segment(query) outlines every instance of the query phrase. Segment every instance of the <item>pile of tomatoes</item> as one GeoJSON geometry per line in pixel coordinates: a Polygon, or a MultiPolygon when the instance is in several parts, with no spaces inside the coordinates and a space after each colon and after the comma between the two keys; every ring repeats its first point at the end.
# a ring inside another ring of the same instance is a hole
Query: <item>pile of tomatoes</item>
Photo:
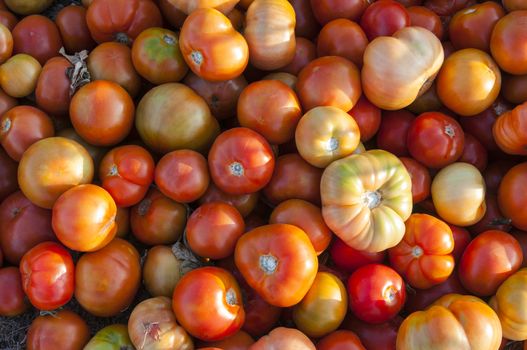
{"type": "Polygon", "coordinates": [[[91,0],[62,8],[51,20],[45,16],[54,0],[0,0],[0,317],[16,317],[37,309],[40,313],[27,330],[27,349],[338,350],[527,349],[527,259],[527,1],[521,0],[486,1],[460,0],[91,0]],[[127,322],[93,330],[70,306],[72,299],[93,317],[108,318],[131,311],[127,322]],[[140,290],[149,294],[137,302],[140,290]]]}

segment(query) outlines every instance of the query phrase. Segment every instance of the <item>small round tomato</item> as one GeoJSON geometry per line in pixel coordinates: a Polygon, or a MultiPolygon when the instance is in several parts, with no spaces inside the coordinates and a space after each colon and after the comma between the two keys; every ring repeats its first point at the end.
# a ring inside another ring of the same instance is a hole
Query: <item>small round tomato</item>
{"type": "Polygon", "coordinates": [[[294,305],[301,301],[308,291],[314,281],[318,265],[317,255],[306,233],[301,229],[295,226],[287,224],[272,224],[259,227],[241,236],[236,245],[234,256],[236,265],[247,282],[269,304],[282,307],[286,307],[294,305]]]}
{"type": "Polygon", "coordinates": [[[90,34],[87,24],[86,17],[86,7],[70,5],[65,7],[59,11],[55,19],[55,22],[58,28],[66,51],[70,54],[74,54],[83,50],[91,50],[96,45],[90,34]]]}
{"type": "Polygon", "coordinates": [[[234,195],[228,194],[222,191],[212,183],[210,183],[204,195],[200,197],[198,203],[200,204],[213,202],[218,201],[227,203],[235,207],[240,213],[244,217],[246,217],[253,212],[256,207],[258,203],[259,196],[259,192],[255,192],[247,194],[238,195],[234,195]]]}
{"type": "Polygon", "coordinates": [[[16,161],[20,161],[22,155],[28,147],[37,141],[45,138],[54,136],[55,132],[52,120],[48,115],[39,109],[31,106],[16,106],[3,114],[0,118],[0,143],[9,156],[16,161]]]}
{"type": "Polygon", "coordinates": [[[19,269],[16,267],[6,267],[0,269],[0,283],[2,287],[0,290],[0,316],[7,317],[12,317],[20,315],[27,311],[30,306],[26,299],[26,295],[23,289],[21,275],[19,269]]]}
{"type": "Polygon", "coordinates": [[[405,222],[406,230],[402,241],[396,246],[389,249],[390,265],[403,276],[408,283],[413,287],[422,289],[426,289],[443,282],[448,278],[453,271],[454,267],[454,259],[451,253],[454,248],[454,241],[451,229],[446,223],[430,215],[424,214],[412,214],[409,219],[405,222]]]}
{"type": "Polygon", "coordinates": [[[122,239],[116,238],[100,250],[82,255],[77,263],[75,271],[75,298],[83,308],[93,315],[101,317],[108,317],[116,315],[131,304],[141,283],[141,270],[139,254],[133,245],[122,239]]]}
{"type": "Polygon", "coordinates": [[[456,161],[462,154],[464,146],[464,133],[458,122],[454,119],[440,112],[425,112],[414,119],[408,131],[407,138],[407,146],[411,156],[426,166],[432,168],[441,168],[456,161]]]}
{"type": "Polygon", "coordinates": [[[62,40],[58,29],[55,23],[48,18],[41,15],[31,15],[23,18],[13,29],[12,32],[14,43],[13,53],[24,53],[30,55],[39,61],[40,65],[44,65],[49,58],[59,55],[59,51],[62,46],[62,40]]]}
{"type": "Polygon", "coordinates": [[[293,320],[300,331],[311,337],[321,337],[336,330],[343,321],[348,309],[348,300],[345,286],[337,276],[327,272],[318,272],[309,290],[300,303],[293,307],[293,320]],[[333,296],[330,298],[326,297],[329,295],[333,296]]]}
{"type": "Polygon", "coordinates": [[[154,161],[150,153],[142,147],[135,145],[125,145],[113,149],[105,155],[101,162],[99,169],[99,178],[102,182],[102,187],[108,191],[115,201],[116,205],[120,207],[128,207],[136,204],[141,201],[144,197],[154,179],[154,170],[155,166],[154,161]]]}
{"type": "Polygon", "coordinates": [[[423,6],[411,6],[406,8],[407,11],[410,17],[410,26],[419,26],[429,30],[435,34],[440,40],[443,38],[443,24],[440,17],[435,13],[429,9],[423,6]]]}
{"type": "Polygon", "coordinates": [[[295,42],[296,40],[295,55],[292,61],[288,64],[283,67],[278,69],[281,72],[289,73],[296,76],[301,70],[306,65],[317,57],[317,50],[315,44],[311,41],[305,38],[296,36],[295,42]]]}
{"type": "Polygon", "coordinates": [[[402,157],[400,159],[403,164],[408,171],[412,180],[412,199],[414,204],[418,203],[424,200],[430,196],[431,184],[431,176],[429,170],[423,165],[417,161],[412,158],[402,157]]]}
{"type": "Polygon", "coordinates": [[[131,208],[131,215],[130,219],[132,234],[141,242],[148,245],[171,244],[177,241],[183,233],[185,227],[187,216],[187,207],[180,203],[176,202],[162,194],[158,189],[151,188],[144,198],[137,204],[131,208]]]}
{"type": "Polygon", "coordinates": [[[297,226],[303,230],[308,236],[314,248],[318,255],[322,254],[330,244],[332,238],[332,234],[323,219],[320,207],[318,207],[311,203],[301,199],[290,199],[280,203],[273,211],[269,219],[270,224],[280,223],[281,224],[289,224],[297,226]]]}
{"type": "Polygon", "coordinates": [[[365,142],[371,139],[376,134],[379,129],[382,120],[381,115],[381,111],[378,107],[373,104],[363,95],[361,96],[355,105],[348,113],[354,118],[358,125],[360,132],[360,137],[362,142],[365,142]]]}
{"type": "Polygon", "coordinates": [[[377,263],[381,264],[386,259],[386,251],[374,252],[359,251],[345,244],[345,242],[338,237],[334,237],[330,250],[331,259],[335,265],[337,267],[349,273],[351,273],[363,266],[370,264],[377,263]]]}
{"type": "Polygon", "coordinates": [[[327,335],[323,338],[317,343],[317,350],[366,350],[364,346],[359,338],[354,332],[346,330],[338,330],[327,335]]]}
{"type": "Polygon", "coordinates": [[[208,170],[207,161],[204,156],[197,152],[190,150],[178,150],[165,154],[159,161],[155,169],[155,182],[160,191],[168,197],[178,202],[185,203],[190,203],[200,198],[206,191],[209,185],[210,179],[208,170]]]}
{"type": "Polygon", "coordinates": [[[356,121],[347,113],[338,108],[329,106],[324,106],[320,107],[315,107],[302,116],[295,132],[295,141],[299,154],[308,162],[312,165],[323,169],[335,160],[342,158],[351,154],[355,151],[359,144],[360,140],[360,131],[356,121]]]}
{"type": "Polygon", "coordinates": [[[72,97],[70,107],[70,117],[74,128],[81,137],[91,144],[101,146],[110,146],[119,143],[129,134],[134,122],[134,117],[135,107],[132,99],[125,89],[113,82],[100,80],[88,83],[79,89],[76,94],[72,97]]]}
{"type": "Polygon", "coordinates": [[[412,113],[404,110],[397,111],[383,111],[381,120],[376,139],[378,147],[394,154],[395,155],[400,157],[408,155],[407,140],[408,131],[415,117],[412,113]]]}
{"type": "Polygon", "coordinates": [[[191,250],[201,257],[208,258],[216,260],[228,257],[233,253],[238,239],[245,231],[245,226],[243,218],[237,209],[233,206],[229,204],[221,202],[210,202],[202,205],[195,210],[188,219],[186,229],[186,239],[191,250]]]}
{"type": "Polygon", "coordinates": [[[356,65],[352,62],[342,57],[334,56],[327,56],[318,58],[312,61],[301,70],[298,76],[297,89],[298,95],[303,107],[307,111],[318,106],[333,106],[341,109],[347,112],[357,103],[362,92],[361,86],[360,73],[356,65]]]}
{"type": "Polygon", "coordinates": [[[210,341],[221,340],[236,333],[243,325],[245,318],[241,292],[235,278],[226,270],[216,267],[203,267],[191,271],[184,275],[175,288],[172,300],[172,307],[177,319],[188,332],[201,340],[210,341]]]}
{"type": "Polygon", "coordinates": [[[25,97],[34,92],[42,67],[38,61],[30,55],[24,54],[16,54],[8,59],[5,63],[0,66],[0,85],[4,92],[8,94],[9,96],[17,98],[25,97]]]}
{"type": "Polygon", "coordinates": [[[28,329],[26,345],[28,350],[65,349],[83,349],[90,338],[90,330],[85,320],[75,313],[69,310],[61,310],[56,313],[51,315],[42,315],[35,318],[28,329]]]}
{"type": "Polygon", "coordinates": [[[143,264],[143,269],[142,273],[143,277],[143,283],[147,291],[153,296],[162,296],[171,297],[175,287],[179,281],[185,269],[181,260],[176,257],[170,246],[162,245],[158,245],[149,249],[143,264]]]}
{"type": "Polygon", "coordinates": [[[245,194],[258,191],[267,185],[271,178],[275,165],[275,158],[271,147],[264,137],[249,128],[239,127],[224,132],[217,137],[212,146],[208,156],[208,160],[211,177],[215,184],[223,191],[232,194],[245,194]]]}
{"type": "Polygon", "coordinates": [[[47,61],[43,67],[38,79],[35,92],[35,98],[38,106],[48,113],[54,116],[61,117],[67,116],[69,110],[69,106],[71,98],[71,93],[75,89],[71,88],[74,84],[68,75],[68,70],[73,68],[72,64],[64,57],[53,57],[47,61]]]}
{"type": "Polygon", "coordinates": [[[91,184],[86,184],[73,187],[65,192],[58,198],[53,207],[52,218],[52,227],[60,242],[70,249],[83,252],[96,251],[107,245],[115,236],[117,228],[115,222],[117,208],[115,202],[109,193],[101,187],[91,184]]]}
{"type": "Polygon", "coordinates": [[[270,144],[281,144],[287,142],[293,138],[295,134],[295,129],[302,115],[300,103],[296,94],[293,90],[285,84],[277,80],[262,80],[250,84],[244,89],[239,97],[237,108],[237,117],[241,126],[249,128],[261,134],[270,144]]]}
{"type": "Polygon", "coordinates": [[[388,266],[377,264],[369,264],[358,269],[348,279],[347,286],[349,297],[349,305],[352,312],[360,319],[368,323],[376,324],[385,322],[395,317],[403,307],[406,297],[405,283],[399,274],[388,266]]]}
{"type": "Polygon", "coordinates": [[[463,254],[459,264],[459,278],[465,288],[474,295],[481,296],[488,296],[493,295],[501,284],[505,280],[519,269],[523,259],[523,255],[521,247],[517,240],[511,235],[505,232],[496,230],[490,230],[482,233],[475,237],[468,245],[463,254]]]}
{"type": "Polygon", "coordinates": [[[527,42],[527,28],[524,24],[527,17],[527,11],[513,11],[498,20],[493,28],[490,40],[490,50],[494,59],[501,69],[508,73],[518,75],[527,74],[527,53],[522,50],[518,50],[514,48],[523,47],[527,42]]]}
{"type": "Polygon", "coordinates": [[[399,3],[393,0],[379,0],[370,5],[364,12],[359,23],[370,41],[380,36],[390,36],[400,29],[410,25],[410,16],[406,8],[399,3]]]}
{"type": "Polygon", "coordinates": [[[363,62],[363,55],[369,40],[360,25],[353,21],[344,18],[340,18],[331,21],[322,28],[317,39],[317,53],[319,57],[326,56],[340,56],[346,58],[358,66],[356,67],[361,67],[363,62]]]}
{"type": "Polygon", "coordinates": [[[29,147],[24,153],[20,161],[18,171],[18,182],[23,193],[30,201],[39,206],[44,208],[51,209],[59,196],[69,189],[77,185],[91,182],[93,177],[94,170],[93,161],[90,155],[83,146],[76,142],[62,137],[50,137],[38,141],[29,147]]]}
{"type": "Polygon", "coordinates": [[[302,199],[318,205],[320,204],[320,182],[322,174],[322,170],[311,165],[307,162],[297,153],[290,153],[278,157],[276,163],[274,172],[271,179],[263,191],[266,198],[274,205],[289,199],[302,199]]]}
{"type": "Polygon", "coordinates": [[[152,84],[159,85],[164,83],[181,81],[189,69],[183,59],[179,46],[178,37],[176,33],[168,29],[152,27],[145,30],[135,39],[131,50],[133,64],[138,73],[152,84]]]}
{"type": "Polygon", "coordinates": [[[85,346],[82,350],[98,350],[102,349],[109,350],[127,350],[132,348],[133,344],[130,339],[128,331],[127,325],[121,324],[112,324],[101,329],[95,334],[85,346]]]}
{"type": "Polygon", "coordinates": [[[506,173],[501,182],[498,191],[498,200],[499,208],[506,217],[511,219],[514,226],[521,230],[527,230],[527,207],[526,198],[523,194],[525,193],[527,184],[527,162],[523,162],[513,167],[506,173]]]}
{"type": "Polygon", "coordinates": [[[44,242],[37,245],[27,252],[22,258],[20,264],[20,271],[22,280],[22,284],[24,291],[32,305],[41,310],[53,310],[66,304],[72,298],[74,290],[74,274],[75,270],[73,260],[70,254],[64,247],[57,243],[53,242],[44,242]]]}

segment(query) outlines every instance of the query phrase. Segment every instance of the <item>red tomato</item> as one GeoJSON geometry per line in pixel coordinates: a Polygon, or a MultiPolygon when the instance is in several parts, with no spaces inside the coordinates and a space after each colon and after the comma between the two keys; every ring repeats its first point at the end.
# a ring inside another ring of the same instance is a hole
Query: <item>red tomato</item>
{"type": "Polygon", "coordinates": [[[215,184],[219,188],[223,191],[230,194],[245,194],[258,191],[264,187],[271,179],[275,163],[275,158],[271,147],[264,137],[252,130],[247,128],[240,127],[225,131],[216,138],[210,150],[208,157],[209,168],[211,173],[211,177],[215,184]]]}
{"type": "Polygon", "coordinates": [[[368,323],[376,324],[383,323],[395,317],[403,307],[406,297],[405,283],[399,274],[388,266],[377,264],[369,264],[358,269],[348,279],[347,286],[349,298],[349,305],[352,312],[360,319],[368,323]]]}
{"type": "MultiPolygon", "coordinates": [[[[296,17],[295,34],[300,37],[312,39],[312,38],[316,37],[319,32],[320,27],[317,21],[314,16],[310,0],[289,0],[293,7],[296,17]]],[[[251,2],[253,0],[248,0],[251,2]]]]}
{"type": "Polygon", "coordinates": [[[61,117],[67,116],[70,102],[73,83],[68,75],[68,70],[73,68],[72,64],[64,57],[53,57],[46,62],[39,76],[36,87],[35,94],[37,105],[52,116],[61,117]]]}
{"type": "Polygon", "coordinates": [[[517,239],[522,249],[523,256],[524,258],[521,266],[522,268],[527,267],[527,256],[527,232],[518,230],[513,230],[510,234],[517,239]]]}
{"type": "Polygon", "coordinates": [[[359,338],[356,334],[351,331],[345,330],[338,330],[327,335],[323,338],[317,343],[317,350],[366,350],[359,338]]]}
{"type": "Polygon", "coordinates": [[[370,102],[363,94],[359,99],[355,105],[348,113],[354,118],[357,123],[359,127],[361,139],[362,142],[368,141],[376,134],[379,129],[381,122],[381,110],[370,102]]]}
{"type": "Polygon", "coordinates": [[[18,164],[11,158],[8,155],[3,148],[0,148],[0,201],[2,201],[10,194],[14,192],[18,188],[17,177],[17,170],[18,164]]]}
{"type": "Polygon", "coordinates": [[[210,202],[202,205],[195,210],[189,218],[186,227],[186,238],[189,246],[193,252],[202,257],[213,259],[221,259],[232,255],[238,238],[245,232],[245,226],[243,218],[237,209],[233,206],[229,204],[221,202],[210,202]]]}
{"type": "Polygon", "coordinates": [[[168,197],[176,201],[183,203],[190,203],[200,198],[206,192],[210,182],[210,178],[208,168],[207,161],[204,156],[197,152],[192,150],[178,150],[167,153],[160,159],[155,169],[155,182],[160,191],[168,197]]]}
{"type": "Polygon", "coordinates": [[[356,21],[362,16],[364,12],[371,3],[367,0],[311,0],[311,6],[315,17],[320,24],[324,25],[331,20],[339,18],[347,18],[356,21]]]}
{"type": "MultiPolygon", "coordinates": [[[[459,261],[464,251],[472,239],[470,233],[467,229],[453,225],[449,225],[450,229],[451,228],[454,240],[454,249],[452,253],[456,262],[460,262],[459,261]]],[[[458,294],[464,294],[463,292],[458,294]]]]}
{"type": "Polygon", "coordinates": [[[65,7],[61,10],[60,10],[55,19],[55,22],[60,32],[66,52],[73,54],[77,52],[81,52],[83,50],[90,50],[94,48],[96,44],[92,38],[87,25],[86,14],[86,7],[70,5],[65,7]]]}
{"type": "Polygon", "coordinates": [[[35,246],[24,255],[20,263],[20,271],[22,278],[22,286],[32,305],[41,310],[53,310],[66,304],[72,298],[74,290],[74,275],[75,269],[72,257],[68,251],[60,244],[53,242],[44,242],[35,246]]]}
{"type": "Polygon", "coordinates": [[[381,324],[376,324],[374,325],[366,323],[352,316],[345,320],[344,328],[349,329],[356,333],[359,337],[361,341],[367,349],[396,350],[396,343],[397,331],[403,320],[399,315],[389,321],[381,324]]]}
{"type": "Polygon", "coordinates": [[[0,285],[3,285],[0,289],[0,316],[9,317],[13,317],[22,314],[29,309],[29,304],[26,299],[26,296],[23,289],[21,277],[19,269],[16,267],[6,267],[1,269],[0,270],[0,285]]]}
{"type": "Polygon", "coordinates": [[[327,23],[321,30],[317,39],[317,53],[319,57],[326,56],[341,56],[351,61],[359,67],[361,67],[363,62],[363,55],[368,43],[368,39],[362,28],[356,22],[343,18],[339,18],[327,23]]]}
{"type": "Polygon", "coordinates": [[[283,67],[279,69],[280,72],[284,72],[292,74],[296,76],[301,70],[306,65],[317,57],[317,48],[313,42],[309,40],[302,37],[296,37],[295,41],[296,43],[295,51],[295,55],[293,59],[290,63],[283,67]]]}
{"type": "Polygon", "coordinates": [[[396,111],[383,111],[379,129],[377,133],[377,146],[380,148],[388,151],[399,157],[408,155],[407,142],[406,143],[409,128],[415,118],[415,117],[412,113],[405,110],[400,110],[396,111]]]}
{"type": "Polygon", "coordinates": [[[469,294],[467,292],[459,280],[457,273],[453,273],[445,281],[430,288],[422,290],[423,289],[415,289],[408,292],[409,296],[405,305],[405,311],[410,313],[423,310],[438,299],[444,295],[452,293],[461,294],[469,294]]]}
{"type": "Polygon", "coordinates": [[[390,36],[400,29],[401,29],[410,25],[410,16],[405,7],[393,0],[379,0],[370,5],[363,14],[360,21],[360,24],[370,41],[380,36],[390,36]]]}
{"type": "Polygon", "coordinates": [[[281,155],[277,160],[272,178],[263,191],[266,198],[273,204],[278,204],[289,199],[302,199],[317,205],[320,205],[320,181],[323,169],[317,168],[311,165],[296,153],[281,155]]]}
{"type": "Polygon", "coordinates": [[[500,210],[506,217],[511,219],[514,226],[519,229],[523,230],[527,230],[527,197],[524,195],[527,190],[527,162],[524,162],[512,167],[504,176],[499,186],[498,193],[498,202],[500,210]]]}
{"type": "Polygon", "coordinates": [[[523,259],[521,246],[515,238],[506,232],[495,230],[490,230],[480,234],[471,241],[463,253],[459,266],[459,278],[463,285],[468,291],[477,296],[489,296],[494,294],[502,282],[519,269],[523,259]]]}
{"type": "Polygon", "coordinates": [[[0,243],[5,259],[12,264],[18,265],[23,255],[32,248],[38,244],[47,241],[52,241],[57,240],[51,226],[51,211],[37,206],[24,196],[22,192],[17,191],[5,199],[0,205],[0,243]]]}
{"type": "Polygon", "coordinates": [[[431,168],[441,168],[454,162],[459,159],[462,154],[464,146],[464,133],[458,122],[454,119],[440,112],[425,112],[414,119],[408,131],[407,142],[408,149],[413,158],[431,168]]]}
{"type": "Polygon", "coordinates": [[[245,350],[249,348],[254,342],[253,338],[249,334],[242,330],[229,337],[219,341],[211,342],[204,343],[203,346],[208,345],[208,348],[200,348],[203,349],[212,349],[235,350],[245,350]]]}
{"type": "Polygon", "coordinates": [[[406,9],[410,17],[410,26],[419,26],[427,29],[434,33],[440,40],[443,38],[443,24],[440,17],[435,13],[429,9],[423,6],[411,6],[406,9]]]}
{"type": "Polygon", "coordinates": [[[249,193],[251,194],[235,195],[231,195],[221,191],[221,190],[212,183],[210,183],[204,195],[199,198],[199,204],[207,203],[217,201],[224,202],[234,206],[240,213],[243,217],[247,217],[255,208],[258,202],[259,196],[259,192],[249,193]]]}
{"type": "Polygon", "coordinates": [[[364,251],[357,250],[347,245],[339,238],[335,236],[330,249],[330,255],[332,260],[337,267],[344,270],[350,274],[359,268],[366,265],[376,263],[382,263],[386,257],[386,251],[376,252],[372,253],[364,251]]]}
{"type": "Polygon", "coordinates": [[[14,43],[13,54],[25,53],[37,59],[42,66],[52,57],[59,55],[59,51],[62,46],[62,40],[58,29],[55,23],[48,18],[41,15],[31,15],[23,18],[13,29],[12,32],[14,43]]]}
{"type": "Polygon", "coordinates": [[[0,24],[1,24],[7,27],[11,32],[18,22],[18,20],[16,16],[10,11],[6,10],[0,10],[0,24]]]}
{"type": "Polygon", "coordinates": [[[174,290],[172,307],[178,321],[190,334],[202,340],[209,341],[221,340],[234,334],[242,327],[245,319],[245,313],[243,308],[241,291],[234,277],[226,270],[216,267],[203,267],[191,271],[184,275],[174,290]]]}
{"type": "Polygon", "coordinates": [[[450,16],[460,10],[464,8],[469,4],[470,4],[472,0],[424,0],[424,6],[428,8],[440,16],[450,16]]]}
{"type": "Polygon", "coordinates": [[[486,208],[487,208],[485,214],[479,222],[474,225],[469,227],[470,232],[474,235],[477,235],[488,230],[498,230],[508,232],[511,228],[511,219],[505,217],[502,213],[499,207],[497,200],[497,196],[494,194],[487,194],[485,198],[486,208]]]}
{"type": "Polygon", "coordinates": [[[429,170],[423,165],[417,161],[412,158],[402,157],[400,159],[404,165],[410,175],[412,182],[412,199],[414,204],[418,203],[424,200],[429,197],[431,189],[431,178],[429,170]]]}
{"type": "Polygon", "coordinates": [[[134,145],[125,145],[113,149],[105,155],[101,162],[99,169],[99,178],[102,182],[102,187],[107,190],[114,199],[117,206],[122,207],[128,207],[136,204],[141,201],[144,197],[154,179],[154,170],[155,166],[154,161],[150,153],[142,147],[134,145]]]}
{"type": "Polygon", "coordinates": [[[465,135],[465,142],[462,155],[459,159],[460,162],[465,162],[474,165],[480,172],[484,171],[487,165],[487,159],[488,157],[486,148],[474,137],[466,132],[465,135]]]}
{"type": "Polygon", "coordinates": [[[408,283],[413,287],[423,289],[429,288],[445,281],[452,274],[454,267],[454,259],[451,253],[454,248],[454,241],[451,229],[446,223],[430,215],[417,213],[411,215],[409,219],[405,222],[406,230],[403,239],[398,245],[393,248],[389,249],[390,265],[403,276],[408,283]]]}

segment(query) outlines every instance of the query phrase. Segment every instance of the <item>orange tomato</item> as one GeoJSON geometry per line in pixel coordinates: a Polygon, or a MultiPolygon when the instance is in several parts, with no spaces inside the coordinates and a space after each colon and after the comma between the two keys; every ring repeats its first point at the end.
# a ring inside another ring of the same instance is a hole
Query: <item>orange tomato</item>
{"type": "Polygon", "coordinates": [[[255,343],[251,346],[250,350],[280,350],[284,349],[299,350],[314,350],[316,349],[314,345],[306,335],[300,331],[292,328],[279,327],[272,330],[269,334],[262,337],[255,343]]]}
{"type": "Polygon", "coordinates": [[[0,64],[2,64],[9,58],[10,58],[13,52],[13,39],[12,35],[10,31],[7,27],[2,24],[0,24],[0,64]]]}
{"type": "Polygon", "coordinates": [[[514,109],[507,111],[499,116],[492,127],[492,133],[495,141],[501,150],[508,154],[523,155],[527,155],[527,130],[525,125],[527,122],[527,103],[516,106],[514,109]]]}
{"type": "Polygon", "coordinates": [[[498,191],[498,200],[499,208],[506,218],[510,218],[515,227],[521,230],[527,230],[527,204],[524,195],[526,189],[527,169],[527,162],[523,162],[511,168],[502,179],[498,191]]]}
{"type": "Polygon", "coordinates": [[[198,9],[205,8],[212,8],[217,10],[225,14],[227,14],[233,10],[233,9],[240,0],[168,0],[173,6],[187,15],[192,13],[198,9]]]}
{"type": "Polygon", "coordinates": [[[317,343],[317,350],[366,350],[364,346],[359,338],[356,334],[351,331],[345,330],[338,330],[327,335],[323,338],[317,343]]]}
{"type": "Polygon", "coordinates": [[[356,67],[361,67],[363,63],[363,57],[365,49],[369,42],[365,33],[358,23],[345,18],[339,18],[327,23],[320,31],[317,41],[317,53],[319,57],[326,56],[340,56],[346,58],[358,66],[356,67]]]}
{"type": "Polygon", "coordinates": [[[527,43],[527,28],[524,24],[527,17],[527,10],[520,10],[511,12],[498,20],[492,31],[490,42],[490,50],[494,59],[501,69],[508,73],[519,75],[520,74],[527,74],[527,53],[523,50],[518,50],[519,47],[524,47],[527,43]]]}

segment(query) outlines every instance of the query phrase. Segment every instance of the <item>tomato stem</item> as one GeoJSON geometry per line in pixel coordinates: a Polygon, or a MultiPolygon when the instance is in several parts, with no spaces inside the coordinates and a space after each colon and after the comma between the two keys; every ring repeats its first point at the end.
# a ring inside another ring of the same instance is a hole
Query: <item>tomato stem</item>
{"type": "Polygon", "coordinates": [[[274,256],[270,254],[266,255],[264,255],[260,256],[259,260],[259,264],[260,268],[264,271],[264,273],[268,275],[272,274],[276,271],[278,264],[278,259],[274,256]]]}

